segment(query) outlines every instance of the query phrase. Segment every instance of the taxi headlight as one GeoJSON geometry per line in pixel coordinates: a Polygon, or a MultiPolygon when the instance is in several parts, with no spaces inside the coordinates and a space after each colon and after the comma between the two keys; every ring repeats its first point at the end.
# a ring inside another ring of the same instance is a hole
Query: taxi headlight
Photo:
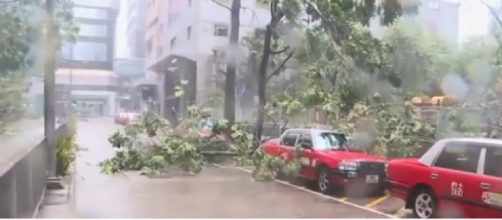
{"type": "Polygon", "coordinates": [[[341,161],[338,166],[338,169],[344,171],[357,171],[359,167],[359,163],[356,161],[349,161],[343,160],[345,161],[341,161]]]}

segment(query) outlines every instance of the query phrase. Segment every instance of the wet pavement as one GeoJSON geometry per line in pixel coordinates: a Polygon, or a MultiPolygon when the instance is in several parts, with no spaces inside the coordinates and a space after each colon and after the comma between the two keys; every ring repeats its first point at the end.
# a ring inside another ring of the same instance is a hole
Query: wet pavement
{"type": "Polygon", "coordinates": [[[39,213],[39,217],[54,218],[150,218],[165,217],[194,218],[202,217],[209,218],[260,218],[264,217],[277,218],[295,218],[299,217],[322,218],[381,218],[385,216],[337,202],[305,191],[274,182],[255,182],[248,173],[235,169],[206,166],[201,174],[194,176],[178,176],[161,179],[153,179],[139,175],[135,172],[128,172],[110,176],[101,174],[98,165],[103,160],[113,155],[113,150],[106,140],[118,127],[114,124],[112,119],[90,119],[85,121],[80,121],[78,131],[78,142],[80,149],[76,163],[75,188],[72,202],[64,204],[43,206],[39,213]]]}

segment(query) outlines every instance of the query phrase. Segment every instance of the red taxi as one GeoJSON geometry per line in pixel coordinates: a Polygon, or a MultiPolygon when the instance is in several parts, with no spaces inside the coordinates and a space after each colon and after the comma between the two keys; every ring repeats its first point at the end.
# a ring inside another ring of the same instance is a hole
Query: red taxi
{"type": "Polygon", "coordinates": [[[129,112],[120,112],[122,113],[118,113],[115,117],[115,123],[124,125],[127,124],[132,121],[136,120],[139,116],[137,113],[129,112]]]}
{"type": "Polygon", "coordinates": [[[449,217],[490,218],[502,218],[502,140],[475,138],[457,138],[453,139],[444,139],[437,142],[419,159],[396,159],[388,162],[387,181],[391,194],[406,201],[406,207],[412,209],[415,217],[420,218],[449,217]]]}
{"type": "MultiPolygon", "coordinates": [[[[347,140],[344,134],[328,130],[306,129],[289,129],[282,134],[279,138],[269,140],[263,143],[262,148],[266,154],[281,157],[287,161],[292,159],[295,151],[295,146],[302,146],[302,151],[300,161],[302,165],[299,171],[299,176],[316,182],[317,188],[323,193],[327,194],[336,189],[343,189],[347,192],[375,192],[382,193],[384,189],[385,169],[385,160],[375,155],[369,154],[363,151],[350,148],[345,144],[347,140]]],[[[274,170],[274,175],[280,175],[280,169],[274,170]]]]}

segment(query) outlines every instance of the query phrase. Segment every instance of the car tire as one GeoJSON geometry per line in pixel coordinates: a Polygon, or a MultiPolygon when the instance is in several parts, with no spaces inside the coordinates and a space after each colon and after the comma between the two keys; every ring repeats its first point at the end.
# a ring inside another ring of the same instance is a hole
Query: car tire
{"type": "Polygon", "coordinates": [[[432,191],[426,188],[420,188],[413,193],[413,197],[411,201],[411,206],[413,213],[414,218],[436,218],[437,216],[437,202],[436,198],[432,192],[432,191]]]}
{"type": "Polygon", "coordinates": [[[331,184],[331,175],[332,177],[330,170],[325,166],[321,166],[317,174],[316,182],[316,186],[319,191],[324,194],[330,194],[333,192],[333,188],[331,184]]]}

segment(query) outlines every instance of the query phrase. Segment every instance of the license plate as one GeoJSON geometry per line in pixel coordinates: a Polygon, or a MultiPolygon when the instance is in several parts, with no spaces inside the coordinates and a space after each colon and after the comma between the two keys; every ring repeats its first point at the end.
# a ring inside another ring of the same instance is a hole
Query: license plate
{"type": "Polygon", "coordinates": [[[377,175],[367,175],[366,178],[366,183],[378,183],[379,181],[379,176],[377,175]]]}

